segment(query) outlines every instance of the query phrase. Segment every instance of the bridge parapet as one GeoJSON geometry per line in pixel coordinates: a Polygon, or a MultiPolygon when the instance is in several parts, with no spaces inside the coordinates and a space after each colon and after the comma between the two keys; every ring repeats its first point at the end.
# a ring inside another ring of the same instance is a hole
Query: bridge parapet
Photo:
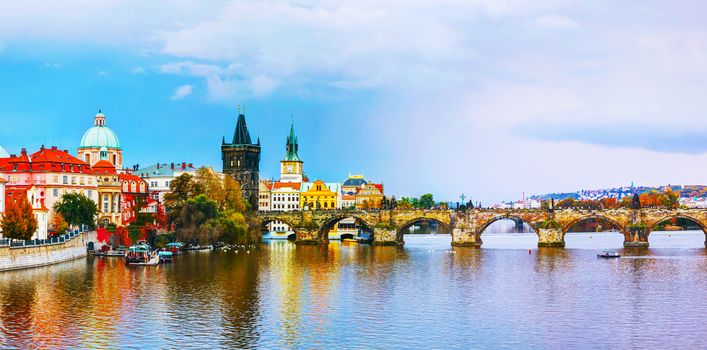
{"type": "Polygon", "coordinates": [[[276,220],[285,223],[295,230],[298,241],[312,243],[326,243],[328,239],[328,231],[338,222],[347,218],[355,218],[360,224],[373,230],[375,245],[402,245],[404,232],[408,227],[422,220],[432,220],[438,222],[441,227],[452,234],[452,245],[478,247],[482,244],[481,235],[487,227],[498,220],[507,219],[528,224],[538,236],[539,246],[551,246],[564,247],[564,235],[576,224],[589,220],[602,220],[610,223],[624,235],[625,247],[648,247],[648,234],[660,223],[672,218],[688,219],[700,226],[707,236],[707,209],[630,209],[624,208],[592,210],[573,208],[567,208],[550,211],[537,209],[472,209],[463,211],[441,210],[402,209],[388,210],[351,210],[271,212],[262,212],[257,215],[259,222],[263,224],[276,220]]]}

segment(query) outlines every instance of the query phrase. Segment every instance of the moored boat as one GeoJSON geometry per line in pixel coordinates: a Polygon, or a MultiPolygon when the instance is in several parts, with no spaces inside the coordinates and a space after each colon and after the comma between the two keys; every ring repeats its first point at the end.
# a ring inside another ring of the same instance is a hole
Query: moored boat
{"type": "Polygon", "coordinates": [[[150,251],[150,246],[145,244],[140,244],[136,245],[130,246],[128,250],[125,255],[126,265],[151,265],[156,260],[157,263],[159,263],[159,257],[155,254],[150,251]]]}
{"type": "Polygon", "coordinates": [[[167,243],[166,246],[167,250],[171,252],[174,255],[178,255],[180,251],[182,248],[183,244],[179,242],[170,242],[172,243],[167,243]]]}
{"type": "Polygon", "coordinates": [[[160,262],[165,263],[171,263],[173,258],[173,253],[169,251],[159,251],[158,254],[160,261],[160,262]]]}

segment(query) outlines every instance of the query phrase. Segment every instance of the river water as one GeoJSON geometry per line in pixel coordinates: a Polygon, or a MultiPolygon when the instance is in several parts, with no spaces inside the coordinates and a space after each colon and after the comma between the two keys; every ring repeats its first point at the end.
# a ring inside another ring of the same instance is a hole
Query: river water
{"type": "Polygon", "coordinates": [[[622,246],[620,234],[568,234],[567,249],[538,249],[533,234],[484,235],[484,249],[450,248],[450,236],[407,236],[405,248],[354,245],[296,246],[289,242],[265,243],[236,250],[186,253],[178,256],[173,264],[154,267],[125,268],[122,259],[91,257],[53,266],[0,274],[0,343],[1,347],[120,348],[377,348],[381,349],[458,348],[679,348],[694,349],[707,347],[707,253],[702,232],[658,233],[651,236],[652,248],[645,250],[622,250],[623,258],[610,260],[596,259],[597,248],[622,246]]]}

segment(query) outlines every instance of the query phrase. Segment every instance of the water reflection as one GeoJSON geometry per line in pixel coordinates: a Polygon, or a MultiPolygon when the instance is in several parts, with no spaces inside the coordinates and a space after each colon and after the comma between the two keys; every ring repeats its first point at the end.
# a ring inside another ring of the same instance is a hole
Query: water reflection
{"type": "MultiPolygon", "coordinates": [[[[326,246],[298,246],[286,241],[212,252],[192,252],[177,256],[174,263],[153,268],[126,268],[121,260],[90,258],[44,268],[0,274],[0,346],[23,348],[41,347],[238,348],[529,348],[566,348],[603,347],[638,348],[676,346],[705,347],[703,317],[707,309],[703,294],[707,284],[707,249],[671,249],[678,234],[655,240],[651,249],[621,249],[622,259],[597,259],[592,244],[605,244],[614,237],[598,234],[574,234],[581,249],[538,248],[518,249],[482,249],[450,247],[451,236],[405,236],[405,247],[375,247],[334,242],[326,246]]],[[[681,232],[680,243],[689,242],[696,248],[705,241],[702,232],[681,232]]],[[[496,236],[500,242],[517,238],[496,236]]]]}

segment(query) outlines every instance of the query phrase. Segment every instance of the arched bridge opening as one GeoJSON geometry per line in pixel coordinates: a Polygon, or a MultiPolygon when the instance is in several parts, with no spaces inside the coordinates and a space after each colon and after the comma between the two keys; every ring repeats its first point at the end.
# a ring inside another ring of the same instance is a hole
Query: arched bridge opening
{"type": "Polygon", "coordinates": [[[623,247],[625,242],[630,241],[630,233],[625,226],[615,220],[605,216],[599,215],[589,215],[575,220],[566,225],[563,229],[563,239],[569,247],[576,247],[617,248],[623,247]]]}
{"type": "Polygon", "coordinates": [[[355,239],[366,242],[371,239],[373,230],[372,226],[359,216],[353,215],[338,215],[327,219],[322,222],[319,228],[318,235],[318,239],[321,241],[355,239]]]}
{"type": "Polygon", "coordinates": [[[423,217],[420,217],[406,221],[396,231],[396,240],[400,245],[405,243],[404,236],[418,236],[445,235],[451,233],[451,229],[450,224],[442,221],[436,218],[423,217]]]}
{"type": "Polygon", "coordinates": [[[537,247],[538,243],[538,239],[537,228],[535,224],[517,216],[509,215],[501,215],[488,220],[482,223],[477,231],[477,241],[486,248],[495,248],[499,247],[508,248],[518,248],[527,249],[537,247]]]}
{"type": "Polygon", "coordinates": [[[652,247],[689,248],[707,246],[707,225],[701,222],[696,218],[685,215],[669,215],[658,220],[647,229],[648,243],[652,247]]]}
{"type": "Polygon", "coordinates": [[[288,240],[292,241],[296,239],[296,235],[294,230],[295,224],[286,219],[275,217],[270,217],[268,218],[264,218],[260,220],[260,231],[262,240],[288,240]]]}

